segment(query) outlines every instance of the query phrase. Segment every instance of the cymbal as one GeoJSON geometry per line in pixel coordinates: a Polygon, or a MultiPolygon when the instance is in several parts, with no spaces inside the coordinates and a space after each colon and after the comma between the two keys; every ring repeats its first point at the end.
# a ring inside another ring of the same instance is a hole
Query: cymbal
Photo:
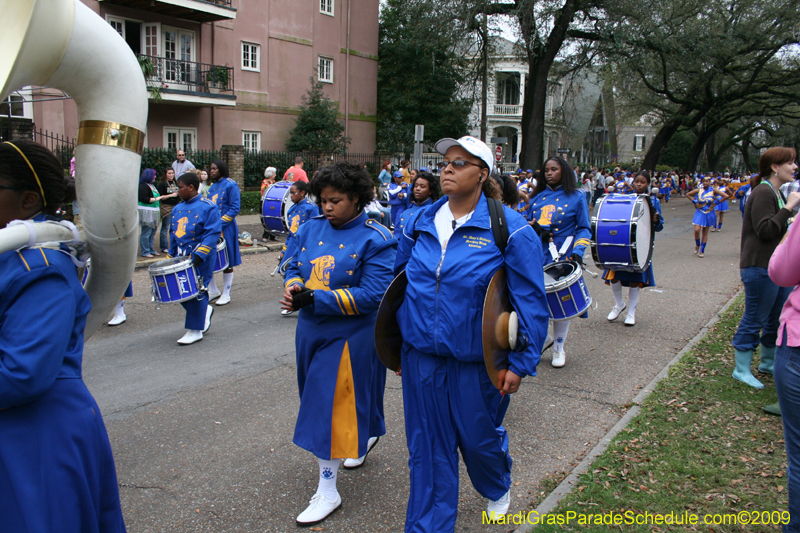
{"type": "Polygon", "coordinates": [[[403,341],[396,315],[398,310],[404,299],[408,279],[404,269],[392,282],[383,296],[377,312],[375,328],[375,344],[379,359],[389,369],[397,372],[401,368],[400,357],[403,341]]]}
{"type": "Polygon", "coordinates": [[[493,383],[498,389],[502,389],[502,384],[505,378],[505,374],[509,366],[508,355],[510,351],[509,338],[509,320],[516,320],[511,315],[513,311],[509,299],[505,268],[500,268],[493,277],[487,289],[484,303],[482,323],[482,342],[485,364],[489,375],[493,383]]]}

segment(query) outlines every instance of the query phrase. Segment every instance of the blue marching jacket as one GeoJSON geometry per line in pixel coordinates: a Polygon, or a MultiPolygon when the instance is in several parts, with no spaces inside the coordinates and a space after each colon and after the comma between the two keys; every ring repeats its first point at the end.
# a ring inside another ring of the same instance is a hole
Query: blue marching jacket
{"type": "Polygon", "coordinates": [[[386,227],[370,219],[363,210],[357,217],[335,229],[324,216],[314,217],[299,228],[287,253],[292,255],[286,274],[285,288],[298,284],[314,291],[314,303],[300,309],[296,331],[296,353],[300,404],[293,442],[321,459],[356,458],[366,453],[368,438],[385,434],[383,407],[386,369],[379,361],[374,342],[375,317],[382,298],[391,280],[397,242],[386,227]]]}
{"type": "Polygon", "coordinates": [[[433,202],[431,198],[430,198],[421,204],[417,204],[416,202],[410,202],[407,207],[400,215],[399,225],[395,229],[395,236],[401,235],[405,224],[417,213],[424,208],[432,204],[433,202]]]}
{"type": "MultiPolygon", "coordinates": [[[[567,258],[574,253],[583,256],[586,249],[590,244],[591,232],[587,202],[585,194],[580,190],[576,190],[571,194],[567,194],[560,185],[553,189],[548,186],[531,200],[527,215],[528,221],[537,221],[542,228],[553,233],[553,241],[559,251],[567,237],[574,236],[573,241],[566,251],[561,256],[567,258]]],[[[544,250],[544,264],[552,263],[552,259],[548,250],[544,250]]]]}
{"type": "Polygon", "coordinates": [[[292,239],[300,227],[307,221],[312,218],[320,215],[319,207],[307,198],[303,198],[300,202],[292,205],[289,209],[287,216],[289,223],[289,234],[286,239],[286,248],[288,248],[292,239]]]}
{"type": "Polygon", "coordinates": [[[198,273],[207,285],[213,277],[216,255],[216,249],[221,230],[221,219],[218,208],[215,204],[198,194],[189,200],[177,204],[172,211],[170,248],[168,257],[175,257],[179,255],[188,255],[200,257],[202,261],[197,267],[198,273]]]}
{"type": "MultiPolygon", "coordinates": [[[[82,361],[86,320],[91,304],[69,255],[64,251],[45,248],[26,248],[0,254],[0,532],[58,532],[74,533],[125,532],[125,527],[120,506],[116,473],[109,439],[97,404],[82,380],[82,361]]],[[[41,222],[45,218],[40,215],[33,219],[41,222]]]]}
{"type": "Polygon", "coordinates": [[[406,270],[408,281],[404,302],[399,309],[397,317],[404,341],[420,352],[470,362],[483,362],[481,322],[486,291],[493,276],[499,268],[505,266],[512,305],[519,315],[521,332],[530,340],[524,352],[511,352],[509,356],[510,370],[520,376],[535,375],[547,329],[549,316],[542,268],[543,256],[540,238],[520,215],[509,208],[504,207],[510,237],[504,255],[494,242],[487,202],[482,193],[472,217],[456,230],[443,252],[439,242],[434,222],[436,211],[449,200],[446,196],[422,211],[408,223],[399,239],[395,273],[406,270]]]}
{"type": "Polygon", "coordinates": [[[240,213],[240,193],[238,185],[228,177],[224,177],[219,180],[210,186],[207,197],[219,207],[222,224],[222,234],[226,241],[227,251],[230,267],[241,265],[241,256],[239,251],[238,232],[238,227],[235,218],[240,213]]]}

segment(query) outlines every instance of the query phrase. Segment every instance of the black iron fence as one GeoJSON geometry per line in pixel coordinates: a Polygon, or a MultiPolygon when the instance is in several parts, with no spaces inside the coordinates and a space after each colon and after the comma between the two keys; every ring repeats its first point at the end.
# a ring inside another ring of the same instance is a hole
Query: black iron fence
{"type": "Polygon", "coordinates": [[[71,160],[76,144],[76,140],[63,135],[40,129],[33,128],[32,135],[32,140],[45,146],[54,153],[61,163],[64,169],[69,169],[71,160]]]}

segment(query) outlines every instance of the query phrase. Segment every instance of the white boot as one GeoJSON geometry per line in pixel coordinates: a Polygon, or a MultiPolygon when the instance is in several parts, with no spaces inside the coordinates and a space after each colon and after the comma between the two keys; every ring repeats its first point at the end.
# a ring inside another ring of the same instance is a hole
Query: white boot
{"type": "Polygon", "coordinates": [[[343,463],[343,467],[347,469],[355,469],[361,467],[364,463],[367,456],[377,443],[380,437],[371,437],[368,441],[368,445],[366,453],[362,456],[356,459],[351,458],[345,459],[343,463]]]}
{"type": "Polygon", "coordinates": [[[214,310],[212,306],[208,305],[206,314],[206,318],[204,328],[202,332],[205,333],[209,330],[211,323],[211,318],[213,314],[214,310]]]}
{"type": "Polygon", "coordinates": [[[197,342],[203,340],[203,332],[199,330],[188,330],[186,334],[182,338],[177,341],[179,345],[189,345],[197,342]]]}
{"type": "Polygon", "coordinates": [[[490,501],[487,507],[487,513],[490,521],[496,521],[507,514],[510,504],[510,490],[499,499],[495,501],[490,501]]]}
{"type": "Polygon", "coordinates": [[[330,515],[341,507],[342,503],[341,496],[337,493],[335,499],[331,500],[321,493],[317,492],[312,498],[308,507],[297,517],[296,521],[297,525],[302,527],[315,525],[325,520],[330,515]]]}
{"type": "Polygon", "coordinates": [[[556,368],[560,368],[565,366],[565,351],[556,351],[554,350],[552,358],[551,365],[556,368]]]}

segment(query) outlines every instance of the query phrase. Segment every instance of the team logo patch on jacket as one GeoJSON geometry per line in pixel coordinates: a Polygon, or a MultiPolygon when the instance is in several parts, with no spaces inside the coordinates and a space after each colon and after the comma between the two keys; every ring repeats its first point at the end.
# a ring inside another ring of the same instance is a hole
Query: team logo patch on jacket
{"type": "Polygon", "coordinates": [[[314,266],[310,278],[306,283],[306,287],[313,290],[329,290],[330,280],[330,276],[335,267],[335,260],[333,255],[326,255],[317,258],[311,261],[314,266]]]}

